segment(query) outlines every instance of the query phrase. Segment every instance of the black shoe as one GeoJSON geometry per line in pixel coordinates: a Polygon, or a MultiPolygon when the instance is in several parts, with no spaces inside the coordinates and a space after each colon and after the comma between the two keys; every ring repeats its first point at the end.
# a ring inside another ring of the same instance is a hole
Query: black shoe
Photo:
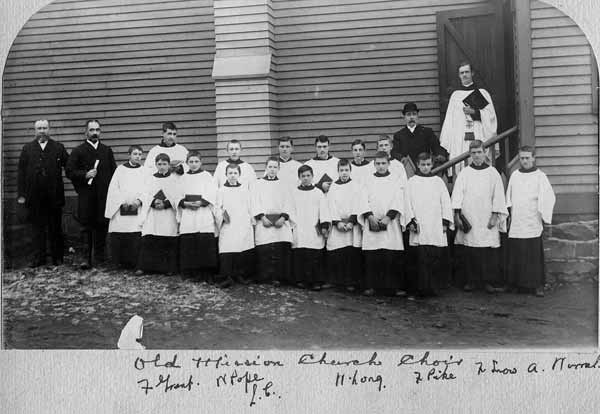
{"type": "Polygon", "coordinates": [[[55,258],[52,260],[52,264],[55,266],[59,266],[63,264],[63,259],[61,258],[55,258]]]}
{"type": "Polygon", "coordinates": [[[92,266],[91,262],[87,261],[80,263],[79,268],[82,270],[88,270],[92,268],[92,266]]]}
{"type": "Polygon", "coordinates": [[[228,288],[232,286],[234,282],[233,281],[230,277],[227,277],[226,279],[217,283],[217,287],[224,289],[228,288]]]}

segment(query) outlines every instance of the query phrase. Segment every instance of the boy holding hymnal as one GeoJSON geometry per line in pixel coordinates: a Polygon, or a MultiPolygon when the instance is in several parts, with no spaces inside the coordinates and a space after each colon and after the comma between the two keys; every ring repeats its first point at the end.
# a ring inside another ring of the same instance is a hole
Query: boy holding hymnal
{"type": "Polygon", "coordinates": [[[266,175],[257,181],[251,186],[252,202],[252,214],[257,222],[255,230],[255,248],[257,260],[256,267],[256,281],[261,282],[273,281],[277,285],[280,280],[289,281],[291,269],[291,254],[292,232],[290,222],[290,214],[292,210],[291,197],[288,187],[278,179],[279,161],[277,157],[269,157],[266,163],[266,175]]]}
{"type": "Polygon", "coordinates": [[[352,178],[355,167],[347,159],[341,159],[338,163],[338,169],[339,179],[333,183],[327,196],[329,217],[332,222],[332,227],[327,240],[327,266],[329,279],[332,284],[345,288],[351,292],[360,287],[363,270],[363,255],[361,249],[361,230],[357,220],[358,200],[363,190],[361,182],[352,178]]]}
{"type": "Polygon", "coordinates": [[[219,226],[219,275],[221,280],[220,285],[224,287],[234,282],[246,284],[254,277],[255,258],[254,243],[254,226],[255,222],[252,216],[250,191],[247,187],[242,185],[239,181],[241,170],[240,166],[236,164],[229,164],[226,168],[227,180],[217,193],[217,202],[215,211],[219,226]]]}
{"type": "Polygon", "coordinates": [[[455,245],[462,245],[464,254],[464,266],[466,283],[464,287],[465,292],[480,288],[484,288],[489,293],[494,293],[499,285],[503,283],[500,272],[500,232],[505,232],[507,212],[503,184],[500,176],[496,169],[485,163],[485,155],[482,140],[472,140],[469,147],[472,163],[461,171],[456,180],[452,194],[452,207],[455,213],[454,222],[457,229],[455,241],[455,245]]]}
{"type": "Polygon", "coordinates": [[[439,176],[431,174],[433,162],[431,153],[420,153],[418,157],[418,169],[415,175],[408,180],[407,190],[409,203],[414,216],[407,226],[410,232],[409,239],[410,246],[416,250],[417,272],[417,280],[416,287],[418,294],[422,296],[435,295],[439,289],[446,287],[448,275],[447,248],[448,243],[446,232],[453,222],[453,215],[450,197],[446,185],[439,176]]]}
{"type": "Polygon", "coordinates": [[[327,214],[327,203],[326,198],[322,191],[312,184],[314,170],[308,165],[301,165],[298,170],[298,177],[301,185],[292,190],[293,214],[292,218],[293,224],[293,243],[292,247],[293,267],[293,280],[302,288],[305,284],[311,286],[314,290],[320,290],[325,280],[324,269],[324,248],[329,224],[326,220],[327,214]]]}
{"type": "Polygon", "coordinates": [[[186,162],[189,170],[181,177],[179,193],[180,197],[177,203],[177,219],[179,223],[179,270],[186,276],[201,280],[211,281],[213,275],[217,269],[217,245],[215,219],[213,211],[216,200],[217,185],[211,174],[201,168],[202,164],[200,153],[196,151],[190,151],[187,156],[186,162]]]}
{"type": "Polygon", "coordinates": [[[137,275],[144,272],[163,273],[171,275],[177,271],[177,239],[178,229],[176,217],[176,205],[179,195],[177,182],[178,178],[170,172],[170,159],[167,154],[161,153],[155,157],[155,163],[157,170],[147,181],[142,200],[142,236],[137,275]]]}
{"type": "Polygon", "coordinates": [[[141,215],[143,192],[146,178],[145,169],[141,168],[142,148],[138,145],[131,145],[128,150],[129,158],[127,162],[117,167],[113,175],[108,189],[105,216],[109,221],[108,234],[110,251],[110,257],[113,264],[132,269],[137,263],[142,226],[141,215]]]}

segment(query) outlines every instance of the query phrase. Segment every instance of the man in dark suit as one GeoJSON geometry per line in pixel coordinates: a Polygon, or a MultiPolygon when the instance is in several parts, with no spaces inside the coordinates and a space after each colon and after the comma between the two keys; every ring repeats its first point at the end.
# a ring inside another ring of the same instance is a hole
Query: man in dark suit
{"type": "Polygon", "coordinates": [[[419,124],[419,118],[417,105],[413,102],[405,104],[402,112],[406,122],[406,126],[394,134],[392,156],[400,161],[408,155],[416,167],[418,164],[417,156],[423,152],[432,154],[436,165],[447,160],[448,154],[446,150],[441,146],[438,139],[432,129],[419,124]]]}
{"type": "Polygon", "coordinates": [[[25,207],[28,211],[28,217],[32,225],[32,237],[36,253],[31,265],[35,267],[44,265],[46,261],[46,243],[48,237],[53,265],[62,264],[64,251],[64,241],[62,229],[62,208],[65,203],[63,178],[62,171],[68,161],[68,155],[63,145],[50,138],[49,133],[49,124],[47,120],[39,120],[35,122],[35,139],[24,145],[19,158],[17,183],[18,189],[18,208],[25,207]]]}
{"type": "Polygon", "coordinates": [[[108,221],[104,216],[108,187],[116,165],[112,149],[99,141],[100,135],[100,123],[96,120],[88,120],[86,124],[86,141],[72,150],[66,169],[66,174],[73,184],[78,195],[78,207],[77,218],[81,226],[82,238],[84,249],[84,260],[81,266],[82,270],[92,268],[92,256],[98,264],[105,260],[106,237],[108,228],[108,221]]]}

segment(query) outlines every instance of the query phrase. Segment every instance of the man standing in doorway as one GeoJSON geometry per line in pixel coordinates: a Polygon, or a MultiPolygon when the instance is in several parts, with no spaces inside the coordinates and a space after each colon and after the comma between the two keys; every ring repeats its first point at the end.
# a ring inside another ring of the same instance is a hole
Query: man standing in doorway
{"type": "Polygon", "coordinates": [[[78,209],[77,218],[80,223],[84,249],[84,260],[81,266],[82,270],[92,268],[92,256],[97,264],[105,261],[105,254],[106,238],[108,227],[108,220],[104,216],[108,187],[116,165],[112,149],[99,141],[101,131],[99,120],[87,120],[86,125],[86,141],[72,150],[66,169],[67,176],[71,180],[78,195],[78,209]]]}
{"type": "MultiPolygon", "coordinates": [[[[461,88],[453,92],[450,98],[440,137],[440,143],[449,153],[449,157],[453,158],[469,150],[470,143],[474,140],[486,141],[497,133],[497,119],[493,103],[490,94],[484,89],[477,87],[473,80],[474,70],[470,62],[463,62],[459,64],[458,73],[461,84],[461,88]]],[[[457,174],[463,167],[462,162],[455,167],[457,174]]]]}
{"type": "Polygon", "coordinates": [[[49,122],[45,120],[39,120],[34,123],[35,133],[35,139],[24,145],[20,155],[18,166],[18,195],[17,204],[27,208],[32,226],[32,237],[36,252],[32,267],[43,266],[46,262],[46,240],[49,239],[50,248],[53,265],[62,264],[64,252],[64,242],[62,228],[62,208],[65,202],[62,172],[67,163],[68,155],[62,144],[50,138],[49,131],[49,122]]]}

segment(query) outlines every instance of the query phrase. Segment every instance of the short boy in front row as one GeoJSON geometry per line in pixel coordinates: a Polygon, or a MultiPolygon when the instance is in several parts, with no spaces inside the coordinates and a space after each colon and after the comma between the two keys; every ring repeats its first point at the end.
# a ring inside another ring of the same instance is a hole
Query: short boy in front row
{"type": "Polygon", "coordinates": [[[412,217],[408,206],[405,201],[405,189],[399,185],[398,179],[389,172],[389,155],[384,152],[378,152],[375,156],[374,163],[376,171],[365,183],[363,199],[359,211],[358,220],[363,229],[362,249],[365,257],[365,295],[372,295],[377,291],[398,296],[405,296],[405,278],[403,268],[403,252],[404,248],[401,223],[407,223],[412,217]]]}
{"type": "Polygon", "coordinates": [[[229,164],[226,168],[227,182],[218,190],[217,197],[216,214],[220,228],[219,237],[219,274],[222,286],[235,282],[246,284],[254,277],[255,261],[254,226],[255,222],[252,216],[251,203],[251,197],[249,189],[239,183],[239,178],[241,170],[239,165],[229,164]]]}
{"type": "Polygon", "coordinates": [[[496,169],[485,163],[485,154],[482,140],[473,140],[468,147],[472,161],[470,165],[462,170],[458,176],[452,194],[452,207],[454,211],[454,222],[457,229],[455,243],[464,246],[464,266],[466,283],[463,287],[465,291],[483,288],[489,293],[494,293],[499,285],[503,284],[500,272],[500,232],[506,232],[506,219],[508,214],[506,208],[503,184],[500,176],[496,169]]]}
{"type": "Polygon", "coordinates": [[[278,179],[279,161],[277,157],[269,157],[266,163],[266,175],[255,182],[251,188],[252,198],[252,214],[257,223],[255,228],[256,282],[272,282],[277,285],[281,281],[289,282],[291,273],[291,253],[292,233],[290,219],[293,207],[291,201],[291,194],[285,183],[278,179]]]}
{"type": "Polygon", "coordinates": [[[185,276],[193,278],[199,281],[212,281],[213,277],[217,270],[217,245],[215,220],[213,212],[216,201],[217,186],[211,174],[202,169],[201,154],[197,151],[190,151],[187,156],[186,162],[189,170],[182,177],[180,181],[179,198],[177,202],[177,219],[179,223],[179,269],[185,276]]]}
{"type": "Polygon", "coordinates": [[[298,170],[298,177],[300,181],[300,185],[292,191],[293,215],[292,214],[293,228],[292,260],[293,266],[293,279],[301,288],[305,285],[311,286],[313,290],[320,290],[325,280],[324,267],[324,254],[325,240],[330,223],[327,222],[327,201],[324,193],[313,185],[313,169],[307,165],[301,165],[298,170]]]}
{"type": "Polygon", "coordinates": [[[157,170],[148,180],[146,184],[142,201],[142,235],[137,275],[145,272],[160,273],[171,275],[177,271],[177,242],[178,226],[176,216],[176,208],[179,197],[178,184],[178,177],[170,172],[170,159],[167,154],[161,153],[155,157],[155,163],[157,170]]]}
{"type": "Polygon", "coordinates": [[[543,243],[542,242],[543,223],[551,224],[553,209],[555,202],[555,195],[546,175],[535,166],[535,148],[528,146],[524,146],[519,149],[520,168],[511,175],[506,193],[506,204],[510,212],[510,223],[508,243],[509,256],[508,263],[508,282],[513,288],[535,292],[536,296],[544,296],[543,288],[545,283],[543,243]]]}
{"type": "Polygon", "coordinates": [[[329,217],[332,225],[327,241],[327,266],[330,283],[339,287],[343,287],[352,292],[356,289],[361,287],[361,280],[363,272],[363,255],[361,249],[361,231],[357,221],[357,216],[359,208],[359,198],[363,188],[361,183],[354,179],[354,168],[348,160],[342,158],[338,163],[338,169],[339,179],[333,183],[327,196],[329,217]]]}
{"type": "Polygon", "coordinates": [[[416,248],[417,274],[416,290],[420,296],[436,295],[439,290],[447,286],[448,278],[447,241],[446,230],[453,225],[453,215],[450,197],[446,186],[442,179],[436,175],[431,174],[433,164],[432,155],[428,153],[420,153],[417,158],[417,173],[409,179],[407,187],[408,197],[414,217],[408,225],[410,246],[416,248]]]}
{"type": "Polygon", "coordinates": [[[141,213],[144,187],[147,177],[147,170],[141,166],[142,148],[138,145],[131,145],[128,150],[129,158],[127,162],[117,167],[113,175],[108,189],[105,213],[105,217],[109,220],[108,235],[111,260],[113,264],[127,268],[135,267],[138,258],[142,226],[141,213]]]}

